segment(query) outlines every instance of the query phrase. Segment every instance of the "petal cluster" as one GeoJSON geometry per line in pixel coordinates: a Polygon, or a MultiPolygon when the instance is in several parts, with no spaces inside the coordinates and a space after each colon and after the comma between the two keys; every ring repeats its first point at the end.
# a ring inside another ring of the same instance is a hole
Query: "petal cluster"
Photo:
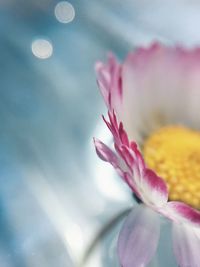
{"type": "Polygon", "coordinates": [[[160,208],[167,203],[168,197],[167,187],[165,182],[151,170],[146,167],[144,160],[139,150],[137,145],[134,141],[130,142],[121,122],[118,124],[116,116],[114,113],[108,113],[109,117],[109,122],[104,117],[104,121],[105,121],[113,136],[115,152],[100,141],[95,138],[95,144],[97,153],[100,157],[102,159],[111,163],[125,182],[129,185],[132,190],[143,202],[152,207],[160,208]]]}
{"type": "Polygon", "coordinates": [[[184,120],[195,127],[197,120],[192,118],[192,114],[196,109],[195,102],[193,98],[199,96],[200,103],[200,90],[197,92],[197,81],[200,87],[200,63],[198,64],[193,56],[197,55],[200,59],[200,51],[186,51],[176,48],[168,48],[157,45],[154,45],[148,49],[140,49],[136,52],[130,54],[124,64],[119,64],[111,54],[107,64],[97,63],[96,67],[98,84],[108,109],[108,119],[103,118],[106,124],[113,136],[114,146],[110,148],[100,141],[95,138],[95,144],[97,153],[101,159],[112,164],[122,178],[128,185],[135,194],[143,203],[133,209],[126,220],[119,237],[118,246],[118,250],[121,266],[126,267],[131,267],[146,266],[152,258],[156,250],[158,243],[160,231],[160,216],[162,215],[168,218],[172,221],[173,229],[173,246],[178,265],[182,267],[200,267],[200,258],[199,254],[200,246],[200,212],[181,202],[173,201],[168,201],[168,193],[167,186],[163,179],[146,166],[138,145],[142,141],[141,132],[144,132],[144,123],[149,132],[150,127],[160,127],[159,115],[163,118],[164,123],[173,122],[181,122],[184,120]],[[183,109],[182,103],[177,103],[173,97],[175,94],[183,96],[183,103],[186,98],[194,102],[191,112],[181,112],[183,109]],[[166,83],[163,79],[166,72],[170,74],[170,88],[166,87],[166,83]],[[155,100],[155,92],[162,97],[161,101],[157,104],[155,100]],[[191,88],[186,88],[184,82],[190,82],[191,88]],[[187,71],[187,76],[180,78],[187,71]],[[199,78],[195,80],[198,71],[199,78]],[[173,110],[176,115],[173,118],[173,110]],[[158,116],[154,116],[156,111],[158,116]]]}

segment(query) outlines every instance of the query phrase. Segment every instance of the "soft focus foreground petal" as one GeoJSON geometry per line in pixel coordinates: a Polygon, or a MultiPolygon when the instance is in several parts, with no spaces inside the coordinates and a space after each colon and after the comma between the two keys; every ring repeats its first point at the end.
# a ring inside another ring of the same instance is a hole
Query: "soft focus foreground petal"
{"type": "Polygon", "coordinates": [[[167,203],[166,207],[166,211],[171,219],[177,221],[177,222],[181,222],[190,223],[196,226],[196,227],[200,227],[200,212],[191,207],[184,203],[176,201],[171,201],[167,203]]]}
{"type": "Polygon", "coordinates": [[[200,122],[200,116],[198,116],[198,108],[200,104],[200,92],[199,88],[200,82],[200,49],[186,50],[181,48],[167,47],[156,44],[148,48],[140,48],[129,54],[122,67],[122,111],[120,115],[120,119],[123,123],[126,130],[130,138],[141,142],[141,136],[145,137],[149,133],[164,125],[182,123],[192,127],[199,128],[200,122]]]}
{"type": "Polygon", "coordinates": [[[143,205],[138,205],[131,211],[126,220],[120,233],[118,241],[118,253],[120,261],[121,266],[126,267],[145,267],[150,261],[154,255],[156,251],[160,234],[160,220],[159,215],[154,212],[154,211],[143,205]]]}
{"type": "Polygon", "coordinates": [[[187,225],[188,224],[183,224],[173,223],[173,241],[174,253],[176,257],[177,262],[180,267],[200,267],[200,238],[198,234],[196,233],[194,228],[187,225]]]}

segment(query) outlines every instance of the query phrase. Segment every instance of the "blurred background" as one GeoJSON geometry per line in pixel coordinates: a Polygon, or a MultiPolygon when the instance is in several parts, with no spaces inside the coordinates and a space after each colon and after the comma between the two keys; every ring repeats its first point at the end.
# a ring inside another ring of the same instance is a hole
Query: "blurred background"
{"type": "MultiPolygon", "coordinates": [[[[146,46],[155,41],[159,41],[171,45],[175,43],[191,47],[200,44],[200,1],[169,0],[164,6],[163,1],[125,0],[74,0],[68,1],[48,0],[0,0],[0,267],[45,267],[102,266],[106,267],[119,266],[115,249],[118,232],[126,212],[134,204],[130,192],[110,167],[97,158],[91,139],[95,136],[109,142],[110,137],[101,119],[101,114],[106,111],[95,81],[94,65],[97,60],[105,60],[108,51],[113,51],[121,61],[128,51],[139,45],[146,46]]],[[[166,238],[171,238],[166,234],[162,243],[159,254],[153,261],[151,266],[160,266],[159,258],[166,257],[167,266],[176,266],[166,238]]]]}

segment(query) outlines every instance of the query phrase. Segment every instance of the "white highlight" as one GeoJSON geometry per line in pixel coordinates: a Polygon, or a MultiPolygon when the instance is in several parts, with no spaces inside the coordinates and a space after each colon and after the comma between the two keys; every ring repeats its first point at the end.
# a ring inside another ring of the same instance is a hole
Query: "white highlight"
{"type": "MultiPolygon", "coordinates": [[[[28,185],[40,205],[46,213],[54,226],[61,240],[65,246],[70,256],[74,261],[78,261],[82,256],[84,249],[85,243],[83,239],[83,232],[78,223],[75,223],[71,217],[67,213],[67,209],[63,204],[54,190],[52,185],[48,183],[47,179],[43,174],[33,170],[25,173],[26,177],[28,178],[28,185]]],[[[68,211],[71,215],[72,213],[70,209],[70,213],[68,207],[68,211]]],[[[70,267],[73,265],[69,265],[70,267]]]]}
{"type": "Polygon", "coordinates": [[[125,198],[124,193],[122,189],[120,187],[118,182],[117,181],[118,177],[115,175],[115,171],[113,170],[111,166],[107,167],[105,167],[105,162],[104,164],[100,162],[98,166],[95,166],[96,170],[96,174],[95,179],[96,184],[100,192],[107,197],[118,200],[121,200],[125,198]]]}
{"type": "Polygon", "coordinates": [[[31,46],[32,52],[35,56],[41,59],[46,59],[52,56],[53,51],[53,47],[50,41],[49,41],[45,39],[38,39],[33,41],[31,46]]]}
{"type": "Polygon", "coordinates": [[[55,8],[55,15],[58,21],[62,23],[68,23],[72,21],[74,19],[75,15],[75,11],[73,5],[66,1],[62,1],[58,3],[55,8]]]}

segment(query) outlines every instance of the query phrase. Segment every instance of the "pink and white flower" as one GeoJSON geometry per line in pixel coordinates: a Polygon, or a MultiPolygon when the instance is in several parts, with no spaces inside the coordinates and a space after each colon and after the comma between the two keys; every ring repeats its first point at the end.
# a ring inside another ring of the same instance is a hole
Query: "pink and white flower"
{"type": "Polygon", "coordinates": [[[181,123],[195,129],[200,129],[200,117],[199,113],[200,99],[200,49],[189,51],[179,48],[168,48],[156,44],[147,49],[140,48],[136,52],[130,53],[123,64],[119,64],[113,55],[109,55],[108,63],[104,64],[100,62],[96,63],[97,78],[98,84],[108,109],[108,119],[103,118],[113,136],[114,144],[114,150],[95,138],[95,144],[97,153],[101,159],[112,164],[122,178],[142,203],[134,207],[128,216],[120,233],[118,241],[118,254],[122,267],[143,267],[148,264],[156,252],[159,240],[160,230],[160,217],[164,216],[172,221],[173,247],[177,263],[181,267],[200,267],[200,212],[187,204],[179,201],[170,201],[166,182],[147,166],[139,147],[144,141],[146,135],[164,125],[181,123]],[[163,117],[162,121],[155,119],[158,113],[163,117]]]}

